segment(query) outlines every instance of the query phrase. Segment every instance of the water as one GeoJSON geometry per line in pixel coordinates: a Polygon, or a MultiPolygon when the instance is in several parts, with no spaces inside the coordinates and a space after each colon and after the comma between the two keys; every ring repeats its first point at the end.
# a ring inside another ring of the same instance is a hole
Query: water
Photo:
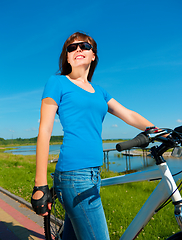
{"type": "MultiPolygon", "coordinates": [[[[147,168],[148,169],[152,169],[157,168],[153,159],[149,157],[147,157],[147,161],[144,161],[143,157],[141,156],[130,156],[130,166],[129,165],[129,161],[127,161],[128,165],[128,167],[127,168],[126,160],[126,156],[120,155],[122,154],[115,151],[110,151],[108,155],[109,157],[108,162],[109,160],[109,165],[107,165],[107,168],[115,172],[122,172],[126,170],[130,167],[133,170],[142,170],[147,168]]],[[[36,153],[36,145],[32,145],[34,146],[23,146],[15,147],[11,150],[5,151],[6,152],[18,155],[35,155],[36,153]]],[[[173,171],[177,172],[181,170],[182,170],[182,158],[175,158],[171,157],[169,158],[164,158],[166,159],[169,166],[172,170],[173,171]]],[[[49,154],[54,154],[58,156],[59,154],[60,145],[50,145],[49,154]]],[[[103,149],[114,149],[116,144],[114,143],[104,143],[103,145],[103,149]]]]}
{"type": "MultiPolygon", "coordinates": [[[[11,153],[17,155],[35,155],[36,153],[36,145],[31,145],[33,146],[25,146],[11,147],[14,149],[5,151],[7,153],[11,153]]],[[[50,145],[49,154],[59,154],[60,145],[50,145]]]]}

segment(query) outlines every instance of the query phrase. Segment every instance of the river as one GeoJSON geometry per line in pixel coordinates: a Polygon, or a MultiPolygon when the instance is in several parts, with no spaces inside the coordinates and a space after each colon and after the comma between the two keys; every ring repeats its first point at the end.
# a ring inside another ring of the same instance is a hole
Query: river
{"type": "MultiPolygon", "coordinates": [[[[126,163],[126,156],[122,155],[123,154],[116,152],[118,151],[110,151],[108,155],[109,159],[108,158],[109,164],[107,167],[108,169],[113,171],[116,172],[121,172],[125,171],[129,167],[133,170],[142,170],[148,168],[148,169],[152,169],[157,168],[154,161],[151,157],[147,157],[147,161],[146,159],[145,162],[142,156],[130,156],[130,162],[128,157],[126,163]]],[[[16,147],[15,146],[13,150],[4,151],[10,153],[17,155],[35,155],[36,153],[36,146],[34,145],[32,146],[20,146],[16,147]]],[[[182,158],[178,158],[169,157],[165,158],[165,159],[172,170],[176,172],[182,170],[182,158]]],[[[60,145],[50,145],[50,149],[49,154],[57,155],[55,156],[58,157],[59,153],[60,145]]],[[[114,149],[116,144],[117,143],[103,143],[103,149],[114,149]]]]}

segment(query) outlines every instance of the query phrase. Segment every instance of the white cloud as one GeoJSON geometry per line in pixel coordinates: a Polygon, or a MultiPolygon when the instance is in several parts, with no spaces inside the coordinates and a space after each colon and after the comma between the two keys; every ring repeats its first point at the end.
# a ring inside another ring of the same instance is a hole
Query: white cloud
{"type": "Polygon", "coordinates": [[[177,120],[178,123],[182,123],[182,120],[180,119],[177,120]]]}
{"type": "Polygon", "coordinates": [[[33,127],[30,129],[29,129],[24,130],[28,132],[33,131],[37,131],[37,128],[33,127]]]}
{"type": "Polygon", "coordinates": [[[59,123],[61,121],[58,119],[53,120],[57,123],[59,123]]]}
{"type": "Polygon", "coordinates": [[[113,128],[117,128],[119,126],[117,124],[113,124],[112,126],[113,128]]]}
{"type": "Polygon", "coordinates": [[[10,132],[16,132],[13,130],[9,129],[10,132]]]}

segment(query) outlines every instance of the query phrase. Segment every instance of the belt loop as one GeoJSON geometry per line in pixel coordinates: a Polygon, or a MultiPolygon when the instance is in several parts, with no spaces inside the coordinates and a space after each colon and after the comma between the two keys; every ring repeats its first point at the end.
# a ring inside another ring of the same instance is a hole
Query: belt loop
{"type": "Polygon", "coordinates": [[[93,172],[93,168],[91,168],[91,179],[93,179],[93,174],[94,176],[93,172]]]}

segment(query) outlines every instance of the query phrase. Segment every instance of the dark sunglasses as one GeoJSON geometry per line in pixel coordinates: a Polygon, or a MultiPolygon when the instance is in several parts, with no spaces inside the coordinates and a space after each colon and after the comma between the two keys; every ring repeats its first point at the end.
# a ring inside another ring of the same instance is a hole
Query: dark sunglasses
{"type": "Polygon", "coordinates": [[[77,42],[79,43],[74,43],[69,45],[66,49],[67,52],[71,52],[75,51],[78,47],[79,46],[81,50],[88,50],[93,49],[93,46],[87,42],[77,42]]]}

